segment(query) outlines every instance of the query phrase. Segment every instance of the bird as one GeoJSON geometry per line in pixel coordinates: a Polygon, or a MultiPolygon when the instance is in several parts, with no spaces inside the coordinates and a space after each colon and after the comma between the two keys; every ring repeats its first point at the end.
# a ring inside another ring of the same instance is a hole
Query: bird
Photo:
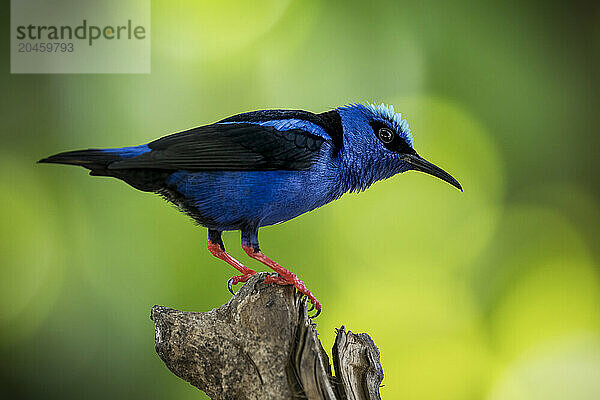
{"type": "Polygon", "coordinates": [[[265,283],[292,285],[313,304],[317,316],[323,307],[298,276],[264,254],[259,247],[258,233],[260,228],[290,220],[333,201],[350,192],[362,192],[376,182],[407,171],[419,171],[441,179],[463,192],[460,183],[447,172],[420,156],[413,148],[413,136],[406,119],[390,105],[366,102],[348,104],[319,113],[288,109],[269,109],[240,113],[210,124],[171,134],[142,145],[126,147],[101,149],[97,148],[64,152],[42,159],[37,162],[82,166],[90,170],[89,175],[114,177],[141,191],[157,193],[208,230],[207,247],[211,254],[235,268],[240,273],[228,279],[228,288],[233,293],[232,286],[246,281],[256,272],[226,253],[222,237],[223,231],[240,231],[242,248],[248,256],[268,266],[276,273],[265,277],[265,283]]]}

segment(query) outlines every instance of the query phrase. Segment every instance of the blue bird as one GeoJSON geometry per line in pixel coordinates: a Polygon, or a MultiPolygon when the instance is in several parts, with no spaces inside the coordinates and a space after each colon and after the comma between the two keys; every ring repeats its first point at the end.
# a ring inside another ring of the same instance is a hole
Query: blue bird
{"type": "Polygon", "coordinates": [[[318,114],[300,110],[263,110],[239,114],[208,125],[169,135],[143,145],[110,149],[93,149],[65,152],[43,159],[38,162],[77,165],[90,169],[90,175],[115,177],[142,191],[155,192],[174,204],[198,223],[208,229],[208,251],[240,272],[228,281],[228,287],[248,280],[255,272],[226,253],[221,236],[223,231],[240,230],[243,249],[248,255],[273,269],[279,276],[269,276],[265,282],[293,286],[310,299],[319,314],[322,306],[297,276],[263,254],[259,247],[258,234],[259,228],[287,221],[339,198],[347,192],[361,192],[375,182],[409,170],[420,171],[442,179],[462,191],[462,187],[450,174],[419,156],[413,148],[413,138],[406,120],[390,106],[365,103],[348,105],[318,114]]]}

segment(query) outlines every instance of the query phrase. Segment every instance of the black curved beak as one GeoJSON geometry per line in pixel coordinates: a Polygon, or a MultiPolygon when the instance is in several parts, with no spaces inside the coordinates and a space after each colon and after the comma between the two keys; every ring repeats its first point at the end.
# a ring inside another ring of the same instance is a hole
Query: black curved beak
{"type": "Polygon", "coordinates": [[[429,174],[438,178],[454,186],[462,192],[463,191],[462,187],[459,182],[448,173],[442,169],[431,163],[420,156],[416,154],[404,154],[404,160],[413,167],[413,169],[429,174]]]}

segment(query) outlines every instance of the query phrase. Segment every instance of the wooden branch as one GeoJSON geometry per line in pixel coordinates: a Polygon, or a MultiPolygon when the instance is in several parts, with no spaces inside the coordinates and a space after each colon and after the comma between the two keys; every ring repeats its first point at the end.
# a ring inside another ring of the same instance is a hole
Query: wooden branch
{"type": "Polygon", "coordinates": [[[379,390],[383,375],[377,347],[366,333],[354,334],[342,327],[338,330],[333,351],[333,362],[336,375],[332,376],[329,360],[319,340],[314,326],[307,315],[306,302],[297,295],[293,287],[262,283],[267,273],[257,273],[223,306],[208,312],[184,312],[156,305],[150,312],[155,325],[155,346],[158,354],[168,368],[176,375],[200,389],[213,399],[292,399],[365,400],[380,399],[379,390]]]}

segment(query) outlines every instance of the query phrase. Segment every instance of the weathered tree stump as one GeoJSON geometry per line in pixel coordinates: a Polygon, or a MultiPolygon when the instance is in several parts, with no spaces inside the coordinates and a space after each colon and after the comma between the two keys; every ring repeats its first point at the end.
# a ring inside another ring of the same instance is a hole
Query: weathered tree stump
{"type": "Polygon", "coordinates": [[[291,286],[267,285],[263,283],[266,272],[254,275],[223,307],[207,312],[184,312],[160,306],[153,306],[150,317],[155,322],[155,347],[159,356],[174,374],[200,389],[213,399],[353,399],[380,399],[379,389],[383,376],[378,349],[367,333],[355,334],[341,327],[337,332],[333,353],[335,376],[332,376],[329,360],[318,338],[315,328],[307,314],[306,303],[291,286]]]}

